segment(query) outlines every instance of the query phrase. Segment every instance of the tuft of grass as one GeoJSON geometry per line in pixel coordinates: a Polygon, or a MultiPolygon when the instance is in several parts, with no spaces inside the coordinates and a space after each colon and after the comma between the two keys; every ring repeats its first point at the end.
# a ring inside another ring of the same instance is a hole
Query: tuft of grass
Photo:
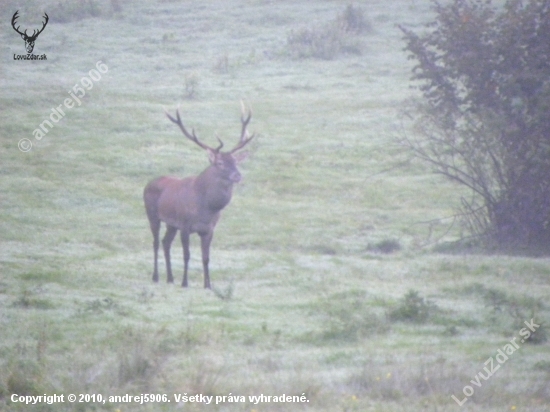
{"type": "Polygon", "coordinates": [[[13,394],[26,395],[35,395],[42,394],[44,389],[43,382],[44,378],[41,369],[38,365],[31,365],[27,364],[19,364],[11,367],[9,373],[7,380],[6,391],[8,396],[13,394]]]}
{"type": "Polygon", "coordinates": [[[41,272],[38,271],[34,272],[27,272],[20,275],[20,279],[31,282],[41,282],[43,283],[48,282],[57,283],[61,283],[65,275],[61,272],[53,272],[55,271],[47,272],[41,272]]]}
{"type": "Polygon", "coordinates": [[[127,347],[121,348],[117,355],[116,363],[118,368],[116,378],[116,385],[119,387],[124,387],[132,384],[144,390],[148,389],[154,378],[161,368],[163,359],[156,356],[150,352],[149,348],[142,340],[136,340],[127,347]]]}
{"type": "Polygon", "coordinates": [[[162,42],[166,44],[169,43],[173,43],[177,41],[177,36],[175,32],[166,32],[168,33],[164,33],[162,37],[162,42]]]}
{"type": "MultiPolygon", "coordinates": [[[[28,395],[32,396],[41,395],[52,389],[51,381],[48,375],[48,366],[38,353],[38,358],[31,356],[25,356],[19,355],[11,359],[5,368],[4,373],[0,373],[0,395],[3,391],[8,396],[13,394],[28,395]],[[5,372],[5,385],[2,385],[1,379],[5,372]]],[[[40,340],[37,344],[40,345],[40,340]]]]}
{"type": "Polygon", "coordinates": [[[416,323],[425,323],[429,318],[433,317],[438,310],[437,306],[433,303],[420,296],[419,292],[411,289],[404,296],[398,305],[389,312],[389,318],[393,321],[400,321],[416,323]]]}
{"type": "Polygon", "coordinates": [[[396,252],[401,250],[401,245],[399,241],[394,239],[385,239],[376,243],[367,245],[367,251],[378,253],[389,254],[396,252]]]}
{"type": "Polygon", "coordinates": [[[448,364],[444,357],[432,360],[423,359],[405,366],[399,367],[393,364],[378,364],[372,361],[365,362],[360,369],[349,377],[348,384],[358,395],[385,401],[401,402],[405,401],[412,402],[416,399],[423,399],[428,405],[448,405],[448,394],[452,392],[454,388],[468,381],[468,376],[464,371],[453,365],[448,364]]]}
{"type": "MultiPolygon", "coordinates": [[[[525,337],[525,342],[537,345],[543,344],[547,342],[549,338],[548,337],[548,329],[545,322],[540,320],[537,318],[531,318],[527,320],[533,319],[535,323],[540,326],[526,338],[525,337]]],[[[522,323],[521,325],[518,325],[518,327],[524,328],[526,324],[522,323]]]]}
{"type": "Polygon", "coordinates": [[[48,13],[52,22],[59,23],[68,23],[82,20],[88,18],[110,18],[123,12],[123,1],[119,0],[79,0],[75,1],[67,0],[53,1],[44,6],[48,13]]]}
{"type": "MultiPolygon", "coordinates": [[[[517,331],[525,327],[525,321],[529,321],[533,318],[535,323],[541,326],[524,341],[537,344],[546,342],[548,339],[548,335],[545,318],[542,314],[547,310],[547,306],[542,299],[527,295],[515,295],[495,287],[488,287],[481,283],[476,282],[461,287],[458,292],[463,295],[476,297],[483,302],[484,314],[486,319],[484,323],[493,329],[506,333],[513,331],[517,331]]],[[[484,269],[484,264],[478,270],[484,269]]]]}
{"type": "Polygon", "coordinates": [[[550,374],[550,360],[542,360],[535,363],[534,368],[536,370],[538,370],[546,372],[550,374]]]}
{"type": "Polygon", "coordinates": [[[83,302],[78,310],[79,314],[103,314],[107,312],[112,312],[121,315],[126,315],[126,311],[117,303],[110,296],[105,298],[92,300],[83,302]]]}
{"type": "Polygon", "coordinates": [[[229,57],[228,53],[224,53],[218,57],[213,67],[213,71],[220,74],[227,74],[229,71],[229,57]]]}
{"type": "Polygon", "coordinates": [[[337,21],[344,32],[349,32],[357,34],[370,33],[373,31],[372,23],[366,18],[364,10],[360,7],[352,4],[348,4],[343,12],[338,16],[337,21]]]}
{"type": "Polygon", "coordinates": [[[13,307],[18,307],[28,309],[34,308],[35,309],[40,309],[44,310],[48,309],[52,309],[56,306],[49,299],[41,298],[37,296],[41,291],[40,289],[32,289],[24,288],[18,297],[12,304],[13,307]]]}
{"type": "Polygon", "coordinates": [[[372,26],[367,21],[361,8],[349,4],[344,11],[333,20],[323,24],[312,27],[306,27],[296,30],[291,30],[287,37],[287,50],[290,57],[295,59],[312,58],[331,60],[343,54],[353,54],[358,55],[362,53],[363,49],[362,41],[358,35],[372,31],[372,26]]]}
{"type": "Polygon", "coordinates": [[[437,244],[432,248],[433,252],[445,254],[450,254],[463,255],[468,254],[483,253],[484,249],[479,239],[469,238],[464,239],[460,239],[451,241],[443,241],[437,244]]]}
{"type": "Polygon", "coordinates": [[[193,71],[185,74],[184,79],[184,85],[185,93],[184,97],[187,99],[193,99],[197,98],[200,82],[200,77],[199,72],[193,71]]]}
{"type": "Polygon", "coordinates": [[[340,28],[336,23],[332,23],[325,26],[321,26],[312,28],[303,28],[296,30],[292,30],[287,36],[287,49],[290,56],[295,59],[316,58],[326,60],[331,60],[342,54],[361,54],[362,47],[360,41],[356,38],[351,36],[340,28]]]}
{"type": "Polygon", "coordinates": [[[215,296],[224,301],[228,301],[232,299],[234,295],[234,284],[233,280],[230,280],[228,284],[225,288],[226,289],[220,289],[212,285],[212,292],[213,292],[215,296]]]}
{"type": "Polygon", "coordinates": [[[320,334],[321,339],[331,341],[346,341],[353,342],[366,337],[381,333],[386,332],[388,328],[381,317],[373,310],[364,293],[359,293],[355,291],[349,291],[351,292],[335,294],[319,300],[315,306],[316,312],[321,316],[322,328],[320,334]]]}

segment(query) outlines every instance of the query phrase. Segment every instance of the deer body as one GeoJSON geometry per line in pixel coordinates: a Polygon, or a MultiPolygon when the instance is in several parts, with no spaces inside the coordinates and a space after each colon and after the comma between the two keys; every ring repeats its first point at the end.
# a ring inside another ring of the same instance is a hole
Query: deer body
{"type": "Polygon", "coordinates": [[[246,158],[246,153],[232,154],[243,147],[255,136],[248,137],[246,128],[251,116],[242,120],[243,125],[240,142],[232,151],[226,153],[220,152],[223,142],[217,149],[213,149],[199,142],[194,134],[189,134],[183,126],[178,112],[177,120],[168,115],[174,123],[178,124],[186,136],[208,152],[211,165],[198,175],[181,179],[165,176],[154,179],[144,188],[144,202],[151,229],[153,234],[154,262],[153,281],[158,282],[158,268],[157,264],[159,243],[159,235],[161,222],[165,223],[167,228],[166,233],[162,241],[167,270],[167,282],[173,282],[173,278],[170,260],[170,245],[179,229],[183,248],[184,266],[183,288],[188,286],[189,239],[191,234],[196,233],[200,236],[205,289],[211,287],[208,268],[209,260],[209,251],[215,227],[219,219],[221,210],[231,201],[233,185],[241,180],[241,175],[237,168],[238,163],[246,158]]]}
{"type": "Polygon", "coordinates": [[[162,178],[158,183],[160,187],[164,186],[169,189],[161,192],[158,201],[158,216],[161,221],[180,230],[192,233],[201,233],[209,230],[216,222],[221,210],[231,201],[232,183],[218,182],[211,184],[212,180],[205,176],[209,171],[210,167],[199,176],[182,179],[167,177],[162,178]]]}

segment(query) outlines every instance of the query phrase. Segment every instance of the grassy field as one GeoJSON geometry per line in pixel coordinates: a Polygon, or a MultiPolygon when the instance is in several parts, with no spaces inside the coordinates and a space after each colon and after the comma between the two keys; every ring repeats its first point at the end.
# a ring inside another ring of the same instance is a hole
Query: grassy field
{"type": "Polygon", "coordinates": [[[464,191],[412,160],[395,141],[408,130],[398,114],[403,101],[416,94],[409,82],[411,68],[397,24],[418,29],[432,16],[427,0],[357,1],[367,23],[361,32],[343,31],[345,1],[87,1],[4,1],[0,7],[3,57],[0,66],[0,397],[1,411],[346,411],[550,411],[550,344],[545,340],[550,319],[550,262],[546,259],[442,253],[446,244],[461,237],[460,225],[450,223],[464,191]],[[156,175],[195,175],[208,165],[207,156],[166,119],[163,108],[173,111],[179,105],[184,121],[205,141],[214,145],[216,132],[230,145],[238,139],[241,98],[254,110],[250,130],[258,136],[249,146],[250,156],[240,169],[244,177],[218,224],[211,251],[211,275],[214,291],[203,290],[198,237],[192,237],[190,288],[180,288],[183,266],[179,239],[171,250],[176,284],[167,284],[163,258],[159,260],[161,283],[152,283],[152,238],[142,202],[143,186],[156,175]],[[23,40],[10,27],[11,16],[19,9],[21,27],[38,28],[45,10],[51,19],[36,41],[34,54],[47,54],[47,61],[15,61],[12,55],[25,53],[23,40]],[[69,97],[73,86],[94,85],[40,140],[32,134],[69,97]],[[26,405],[12,400],[12,395],[65,394],[65,403],[26,405]],[[167,394],[170,403],[109,402],[109,395],[167,394]],[[262,394],[303,396],[307,403],[252,402],[248,397],[262,394]],[[101,394],[108,402],[67,402],[68,394],[101,394]],[[177,401],[174,395],[214,395],[212,404],[177,401]],[[100,62],[108,68],[99,80],[80,82],[100,62]],[[321,51],[298,41],[306,36],[320,37],[321,51]],[[517,345],[504,362],[499,354],[512,339],[517,345]],[[525,320],[541,325],[525,340],[525,320]],[[494,376],[488,377],[488,358],[494,359],[494,376]],[[18,149],[20,140],[31,146],[27,153],[18,149]],[[227,397],[216,405],[215,396],[227,397]]]}

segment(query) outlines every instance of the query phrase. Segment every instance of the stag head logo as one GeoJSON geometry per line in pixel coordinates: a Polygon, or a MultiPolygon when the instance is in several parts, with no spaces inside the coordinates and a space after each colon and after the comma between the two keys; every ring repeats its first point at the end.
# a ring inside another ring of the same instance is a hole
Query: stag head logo
{"type": "Polygon", "coordinates": [[[33,52],[35,42],[40,33],[43,31],[47,24],[49,19],[48,15],[44,12],[44,18],[45,20],[41,29],[39,30],[34,30],[31,36],[27,35],[27,29],[25,32],[21,32],[19,29],[20,26],[15,27],[16,21],[18,17],[18,11],[16,11],[12,18],[12,26],[17,33],[21,35],[21,36],[25,42],[26,49],[29,54],[33,52]]]}

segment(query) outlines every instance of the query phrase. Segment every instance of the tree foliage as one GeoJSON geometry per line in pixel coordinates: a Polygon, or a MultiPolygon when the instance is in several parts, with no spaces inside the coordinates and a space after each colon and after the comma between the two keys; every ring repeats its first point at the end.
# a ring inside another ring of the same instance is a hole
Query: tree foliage
{"type": "Polygon", "coordinates": [[[403,139],[416,156],[430,163],[435,171],[471,189],[472,197],[462,199],[463,215],[472,233],[480,236],[488,244],[506,249],[544,248],[550,251],[550,0],[508,0],[504,5],[496,6],[489,0],[454,0],[448,4],[433,3],[436,18],[419,34],[402,26],[407,50],[414,61],[413,78],[424,98],[415,102],[414,116],[417,136],[403,139]]]}

